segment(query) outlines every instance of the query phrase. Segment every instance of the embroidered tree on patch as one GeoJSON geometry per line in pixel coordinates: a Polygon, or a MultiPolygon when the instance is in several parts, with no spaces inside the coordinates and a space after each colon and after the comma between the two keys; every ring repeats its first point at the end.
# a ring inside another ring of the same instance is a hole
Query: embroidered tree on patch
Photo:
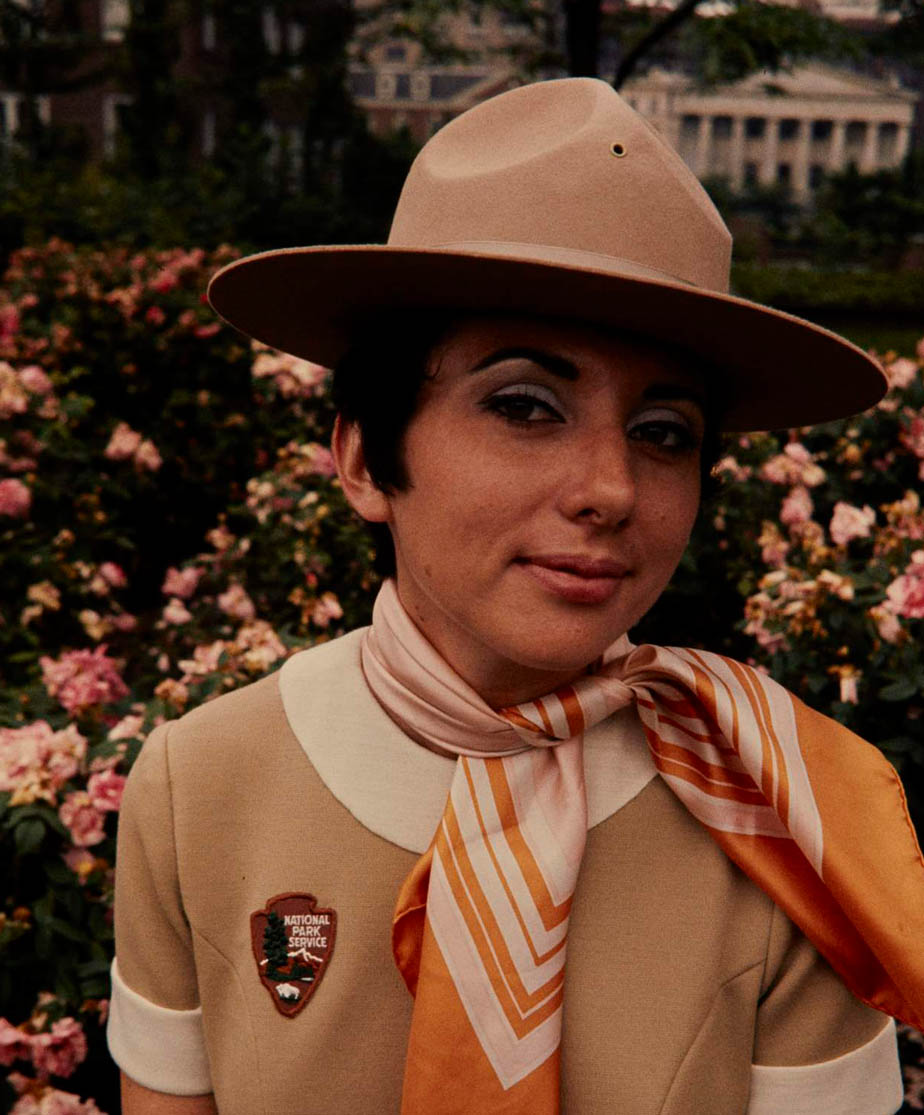
{"type": "Polygon", "coordinates": [[[266,975],[272,979],[278,979],[288,978],[283,970],[288,964],[288,940],[283,920],[277,913],[273,912],[269,914],[263,938],[263,950],[267,963],[266,975]]]}

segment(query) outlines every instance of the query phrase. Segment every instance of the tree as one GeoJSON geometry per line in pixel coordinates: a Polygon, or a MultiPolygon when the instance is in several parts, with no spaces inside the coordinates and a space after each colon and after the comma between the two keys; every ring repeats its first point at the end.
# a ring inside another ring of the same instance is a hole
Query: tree
{"type": "Polygon", "coordinates": [[[281,969],[285,968],[288,963],[288,940],[283,919],[273,910],[269,915],[263,938],[263,951],[267,962],[265,974],[271,979],[281,975],[281,969]]]}
{"type": "MultiPolygon", "coordinates": [[[[681,52],[685,63],[705,85],[737,80],[760,69],[778,70],[806,58],[840,59],[860,51],[859,40],[840,25],[806,9],[754,0],[728,0],[726,14],[694,19],[703,0],[682,0],[669,12],[628,4],[604,11],[603,0],[548,0],[541,4],[512,0],[459,0],[435,6],[431,0],[384,0],[365,9],[363,28],[368,43],[387,38],[414,38],[430,60],[443,60],[450,55],[448,15],[464,16],[477,23],[493,11],[507,23],[517,25],[532,32],[533,56],[524,60],[528,71],[552,67],[576,76],[599,76],[604,49],[615,56],[614,87],[620,88],[639,66],[654,59],[684,31],[687,37],[681,52]]],[[[907,4],[919,4],[921,0],[893,0],[907,4]]]]}

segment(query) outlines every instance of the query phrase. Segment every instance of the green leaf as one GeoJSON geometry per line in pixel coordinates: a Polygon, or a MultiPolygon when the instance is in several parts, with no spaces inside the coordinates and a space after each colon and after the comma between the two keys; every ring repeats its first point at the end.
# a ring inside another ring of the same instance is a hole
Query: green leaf
{"type": "Polygon", "coordinates": [[[13,830],[16,848],[17,852],[21,855],[28,855],[37,852],[41,845],[45,835],[46,829],[45,824],[39,818],[26,818],[18,822],[13,830]]]}
{"type": "Polygon", "coordinates": [[[62,919],[55,917],[50,917],[45,920],[44,924],[52,933],[77,943],[84,944],[87,940],[86,934],[62,919]]]}
{"type": "Polygon", "coordinates": [[[924,749],[924,741],[919,741],[907,736],[898,736],[887,740],[879,741],[877,745],[881,750],[892,753],[903,753],[915,750],[919,748],[924,749]]]}
{"type": "Polygon", "coordinates": [[[877,692],[880,699],[887,701],[902,701],[910,699],[917,694],[919,687],[919,678],[903,678],[882,688],[877,692]]]}

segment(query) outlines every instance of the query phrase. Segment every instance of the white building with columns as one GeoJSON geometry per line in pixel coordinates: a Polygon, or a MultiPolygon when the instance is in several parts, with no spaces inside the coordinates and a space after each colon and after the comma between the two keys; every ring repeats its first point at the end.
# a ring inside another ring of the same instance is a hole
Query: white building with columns
{"type": "Polygon", "coordinates": [[[751,185],[788,185],[795,200],[806,203],[826,174],[844,170],[851,162],[864,174],[898,166],[908,152],[917,94],[893,84],[814,63],[786,73],[760,72],[737,83],[710,90],[698,89],[685,75],[656,69],[625,84],[622,93],[674,146],[699,178],[725,177],[736,191],[751,185]]]}

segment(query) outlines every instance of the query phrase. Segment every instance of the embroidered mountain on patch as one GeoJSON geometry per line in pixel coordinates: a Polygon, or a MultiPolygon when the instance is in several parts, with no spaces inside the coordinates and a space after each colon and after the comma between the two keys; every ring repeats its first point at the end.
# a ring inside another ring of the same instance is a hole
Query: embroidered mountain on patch
{"type": "Polygon", "coordinates": [[[298,893],[287,893],[270,898],[265,908],[251,914],[251,941],[259,976],[277,1009],[286,1017],[294,1017],[304,1006],[320,982],[332,954],[336,930],[336,914],[333,909],[317,908],[314,895],[298,893]]]}

